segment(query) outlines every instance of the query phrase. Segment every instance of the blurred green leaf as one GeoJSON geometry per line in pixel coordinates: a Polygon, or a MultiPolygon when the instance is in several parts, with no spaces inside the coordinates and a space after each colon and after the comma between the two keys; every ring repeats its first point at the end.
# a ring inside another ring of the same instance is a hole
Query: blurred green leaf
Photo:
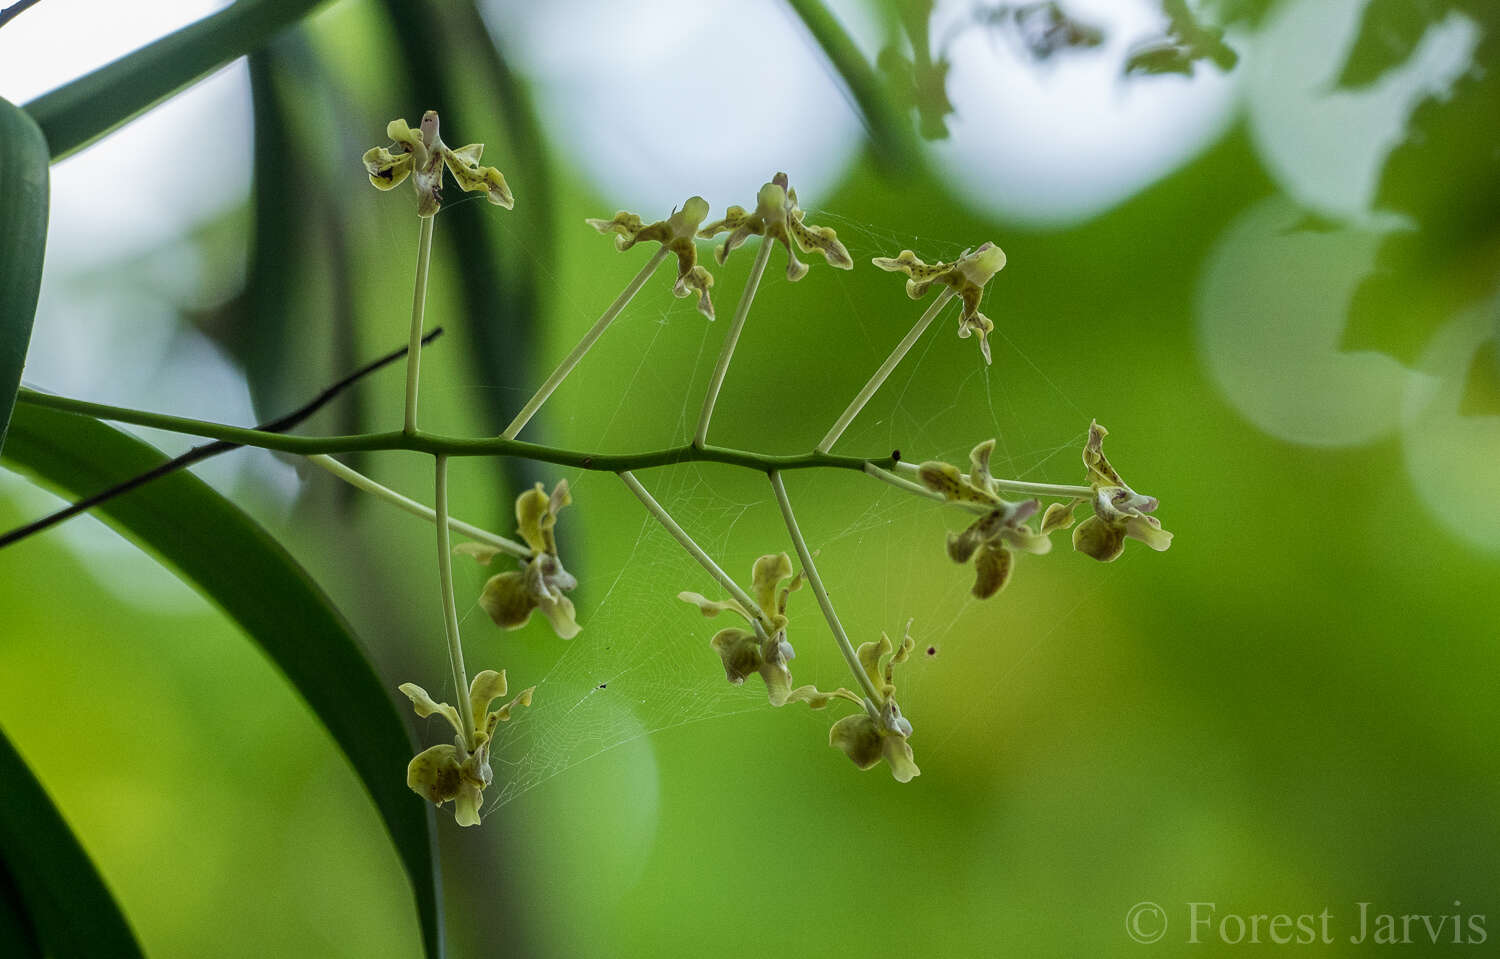
{"type": "Polygon", "coordinates": [[[889,175],[907,175],[921,164],[911,123],[895,107],[881,79],[837,17],[819,0],[787,0],[845,84],[863,121],[881,167],[889,175]]]}
{"type": "Polygon", "coordinates": [[[323,0],[240,0],[228,8],[185,27],[103,67],[25,104],[25,109],[42,129],[54,160],[60,159],[96,140],[214,70],[263,45],[280,30],[304,17],[323,0]]]}
{"type": "Polygon", "coordinates": [[[1407,61],[1431,23],[1439,19],[1450,4],[1444,0],[1369,0],[1362,18],[1360,28],[1336,85],[1341,88],[1361,88],[1374,83],[1389,70],[1407,61]]]}
{"type": "Polygon", "coordinates": [[[43,954],[20,893],[3,860],[0,860],[0,949],[6,950],[5,954],[20,959],[41,959],[43,954]]]}
{"type": "Polygon", "coordinates": [[[1346,350],[1371,349],[1385,352],[1410,365],[1415,363],[1434,331],[1464,306],[1492,295],[1500,281],[1500,154],[1494,147],[1495,118],[1500,116],[1500,73],[1493,66],[1500,55],[1500,5],[1495,5],[1481,22],[1482,36],[1474,54],[1476,67],[1466,72],[1444,96],[1430,96],[1413,111],[1404,141],[1389,153],[1375,200],[1378,207],[1404,214],[1413,226],[1393,233],[1381,244],[1374,273],[1355,292],[1342,345],[1346,350]]]}
{"type": "MultiPolygon", "coordinates": [[[[268,532],[192,474],[181,470],[111,501],[100,510],[112,524],[155,553],[224,609],[290,680],[329,731],[362,779],[389,831],[413,885],[428,955],[443,954],[439,879],[434,860],[435,822],[431,806],[412,794],[404,782],[405,765],[417,749],[385,684],[375,672],[350,627],[304,570],[268,532]]],[[[167,459],[153,447],[88,417],[22,404],[15,415],[5,460],[53,488],[71,495],[86,495],[158,466],[167,459]]]]}
{"type": "Polygon", "coordinates": [[[247,308],[228,334],[230,351],[244,368],[256,414],[264,416],[284,405],[288,354],[292,346],[295,311],[292,306],[304,259],[306,215],[300,185],[302,164],[290,165],[285,162],[293,150],[293,139],[285,109],[274,83],[275,44],[249,55],[254,140],[252,194],[253,230],[246,288],[247,308]]]}
{"type": "Polygon", "coordinates": [[[144,956],[123,914],[88,856],[45,791],[2,731],[0,733],[0,849],[0,943],[6,956],[33,955],[38,944],[54,959],[94,956],[133,957],[144,956]],[[18,930],[20,938],[10,938],[7,901],[24,909],[26,915],[14,917],[29,925],[18,930]],[[12,883],[15,897],[7,896],[3,887],[12,883]]]}
{"type": "Polygon", "coordinates": [[[42,272],[48,216],[48,159],[46,142],[36,124],[20,108],[0,98],[0,451],[4,448],[6,433],[29,343],[42,272]]]}

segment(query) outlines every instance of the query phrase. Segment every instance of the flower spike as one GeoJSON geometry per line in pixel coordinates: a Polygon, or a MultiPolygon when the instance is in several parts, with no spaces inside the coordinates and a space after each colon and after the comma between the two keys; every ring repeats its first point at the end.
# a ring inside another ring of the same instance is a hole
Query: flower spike
{"type": "Polygon", "coordinates": [[[1035,554],[1045,554],[1051,550],[1050,529],[1045,523],[1040,532],[1027,525],[1027,520],[1039,510],[1041,504],[1035,499],[1015,503],[999,498],[989,464],[995,443],[991,438],[971,450],[971,473],[966,477],[950,464],[937,461],[923,463],[918,470],[919,478],[927,488],[942,495],[948,501],[973,505],[988,510],[961,533],[948,533],[947,553],[956,563],[966,563],[973,558],[977,577],[971,591],[979,599],[990,598],[1006,586],[1013,567],[1013,549],[1035,554]]]}
{"type": "Polygon", "coordinates": [[[1123,551],[1125,538],[1138,539],[1155,551],[1164,551],[1169,548],[1173,535],[1161,527],[1160,521],[1149,515],[1160,505],[1155,497],[1139,494],[1126,485],[1104,455],[1101,444],[1108,431],[1094,420],[1091,424],[1083,456],[1089,484],[1093,491],[1094,514],[1073,529],[1074,548],[1102,562],[1114,561],[1123,551]]]}
{"type": "Polygon", "coordinates": [[[809,266],[797,259],[792,246],[793,240],[804,253],[821,253],[829,265],[842,269],[852,269],[854,262],[832,228],[804,224],[804,211],[799,207],[795,190],[790,188],[787,174],[780,172],[758,192],[756,210],[752,213],[739,206],[729,206],[724,218],[705,227],[698,232],[698,237],[711,238],[725,232],[730,234],[715,250],[716,261],[722,265],[731,251],[744,243],[749,236],[756,235],[781,243],[788,251],[787,277],[791,281],[799,280],[809,271],[809,266]]]}
{"type": "Polygon", "coordinates": [[[936,282],[948,286],[958,294],[963,304],[958,335],[964,339],[977,332],[981,352],[987,365],[993,362],[987,336],[994,328],[993,322],[978,310],[985,284],[1006,265],[1006,256],[1002,249],[991,242],[986,242],[977,249],[962,256],[952,263],[937,262],[930,264],[924,262],[910,250],[902,250],[896,258],[878,257],[872,260],[874,265],[888,272],[901,272],[907,274],[906,292],[911,299],[920,299],[936,282]]]}
{"type": "Polygon", "coordinates": [[[439,119],[436,111],[429,110],[423,116],[419,130],[412,130],[402,118],[394,119],[387,125],[387,135],[392,141],[391,147],[375,147],[366,152],[362,159],[372,185],[383,191],[394,189],[410,176],[419,199],[418,216],[433,217],[440,209],[444,165],[465,192],[486,192],[489,202],[507,209],[513,208],[514,199],[503,175],[497,168],[479,165],[484,145],[475,143],[456,149],[448,147],[439,136],[439,119]]]}
{"type": "Polygon", "coordinates": [[[418,754],[409,762],[407,780],[410,789],[439,806],[449,801],[455,802],[455,819],[460,826],[479,825],[483,790],[494,780],[489,761],[490,745],[499,723],[510,720],[514,708],[531,705],[534,687],[528,688],[497,710],[489,710],[490,703],[507,693],[506,671],[483,670],[471,682],[466,706],[470,711],[475,732],[471,741],[466,737],[460,715],[452,704],[435,702],[423,688],[412,683],[404,683],[399,688],[411,701],[418,716],[424,718],[437,714],[447,719],[457,733],[454,743],[435,745],[418,754]]]}
{"type": "MultiPolygon", "coordinates": [[[[574,604],[564,593],[577,587],[577,580],[563,566],[558,555],[555,530],[558,511],[572,502],[567,480],[560,480],[549,496],[540,482],[518,496],[515,507],[520,535],[534,553],[522,570],[505,572],[492,577],[486,582],[478,602],[498,626],[511,631],[526,625],[534,611],[540,609],[560,639],[571,639],[582,630],[576,621],[574,604]]],[[[463,543],[454,551],[469,556],[486,565],[502,551],[494,547],[479,543],[463,543]]]]}
{"type": "Polygon", "coordinates": [[[709,292],[714,282],[712,275],[698,263],[694,239],[696,231],[709,212],[709,205],[701,196],[692,196],[667,219],[646,225],[638,214],[619,210],[611,220],[591,218],[585,221],[602,234],[616,233],[616,249],[623,251],[642,241],[655,241],[678,258],[678,277],[672,290],[677,298],[687,297],[692,290],[698,293],[697,309],[711,321],[715,315],[709,292]]]}

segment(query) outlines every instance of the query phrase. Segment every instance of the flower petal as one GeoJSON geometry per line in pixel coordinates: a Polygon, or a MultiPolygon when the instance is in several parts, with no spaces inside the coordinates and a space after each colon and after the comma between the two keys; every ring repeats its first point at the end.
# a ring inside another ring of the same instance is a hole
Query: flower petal
{"type": "Polygon", "coordinates": [[[471,783],[465,781],[460,783],[455,800],[455,821],[460,826],[476,826],[481,824],[480,809],[482,805],[482,793],[480,788],[471,783]]]}
{"type": "Polygon", "coordinates": [[[573,602],[566,596],[559,593],[555,598],[544,593],[537,598],[537,607],[549,621],[556,635],[562,639],[572,639],[581,632],[581,627],[576,621],[576,611],[573,602]]]}
{"type": "Polygon", "coordinates": [[[461,774],[457,748],[452,745],[436,745],[420,753],[409,762],[407,774],[407,784],[417,794],[438,805],[453,799],[458,795],[461,782],[461,774]]]}
{"type": "Polygon", "coordinates": [[[950,464],[939,461],[928,461],[921,464],[918,469],[918,477],[927,488],[942,495],[948,502],[962,502],[986,505],[994,505],[999,502],[996,497],[965,481],[958,469],[950,464]]]}
{"type": "Polygon", "coordinates": [[[999,592],[1007,583],[1011,573],[1013,564],[1013,556],[1007,548],[987,545],[979,553],[975,561],[976,577],[971,594],[980,599],[987,599],[999,592]]]}
{"type": "Polygon", "coordinates": [[[1066,503],[1057,502],[1049,505],[1043,516],[1041,523],[1041,534],[1047,535],[1056,530],[1070,528],[1074,522],[1074,512],[1076,508],[1083,500],[1076,498],[1066,503]]]}
{"type": "Polygon", "coordinates": [[[1160,523],[1153,517],[1135,515],[1126,520],[1124,532],[1126,536],[1142,542],[1152,549],[1158,551],[1168,550],[1173,538],[1173,534],[1161,528],[1160,523]]]}
{"type": "Polygon", "coordinates": [[[362,160],[372,185],[383,191],[391,190],[406,180],[413,168],[413,156],[409,153],[393,154],[384,147],[376,147],[369,150],[363,155],[362,160]]]}
{"type": "Polygon", "coordinates": [[[742,684],[748,675],[758,672],[765,662],[758,639],[753,632],[737,628],[728,628],[717,633],[710,641],[710,645],[721,657],[728,681],[735,685],[742,684]]]}
{"type": "Polygon", "coordinates": [[[732,599],[720,601],[710,600],[698,593],[689,591],[683,591],[678,594],[677,599],[698,606],[701,612],[707,617],[717,616],[720,612],[729,611],[735,612],[748,622],[754,620],[749,612],[737,601],[732,599]]]}
{"type": "Polygon", "coordinates": [[[915,762],[912,749],[904,736],[888,734],[880,737],[882,756],[886,761],[895,780],[905,784],[921,773],[915,762]]]}
{"type": "Polygon", "coordinates": [[[755,561],[752,571],[752,592],[757,603],[764,612],[770,613],[776,611],[776,589],[779,583],[792,576],[792,567],[788,554],[784,552],[777,554],[764,554],[755,561]]]}
{"type": "Polygon", "coordinates": [[[493,738],[494,731],[500,722],[509,721],[515,708],[530,706],[532,702],[535,688],[534,686],[524,690],[508,703],[497,710],[487,713],[484,724],[478,728],[483,730],[487,739],[493,738]]]}
{"type": "Polygon", "coordinates": [[[504,670],[498,671],[486,669],[477,674],[471,681],[469,695],[469,706],[476,730],[483,730],[486,725],[489,704],[495,699],[504,696],[507,690],[507,678],[504,670]]]}
{"type": "Polygon", "coordinates": [[[1096,515],[1085,520],[1074,529],[1072,538],[1075,549],[1101,562],[1111,562],[1122,553],[1125,535],[1123,528],[1112,526],[1096,515]]]}
{"type": "Polygon", "coordinates": [[[844,245],[837,239],[835,230],[821,226],[809,226],[802,223],[801,210],[794,210],[788,221],[788,228],[798,247],[805,253],[821,253],[830,266],[847,270],[853,270],[853,261],[844,245]]]}
{"type": "Polygon", "coordinates": [[[419,717],[426,718],[434,714],[439,714],[446,718],[457,732],[462,734],[463,730],[459,714],[453,705],[435,702],[422,687],[412,683],[404,683],[397,688],[412,701],[415,711],[419,717]]]}
{"type": "Polygon", "coordinates": [[[867,713],[854,713],[839,720],[830,728],[829,745],[843,751],[859,769],[866,770],[877,764],[883,757],[883,747],[879,731],[873,719],[867,713]]]}
{"type": "Polygon", "coordinates": [[[555,512],[549,514],[549,498],[540,482],[537,482],[534,487],[523,492],[516,498],[515,507],[519,533],[529,546],[536,551],[555,552],[555,540],[549,535],[551,523],[544,523],[544,517],[555,518],[555,512]]]}
{"type": "Polygon", "coordinates": [[[538,604],[538,597],[528,588],[526,574],[521,571],[511,571],[491,577],[486,583],[477,602],[498,626],[510,630],[524,626],[538,604]]]}
{"type": "Polygon", "coordinates": [[[502,173],[495,167],[479,165],[478,161],[483,149],[483,144],[471,144],[461,148],[444,150],[443,158],[448,168],[461,188],[468,192],[485,192],[490,203],[509,209],[514,207],[514,198],[502,173]]]}

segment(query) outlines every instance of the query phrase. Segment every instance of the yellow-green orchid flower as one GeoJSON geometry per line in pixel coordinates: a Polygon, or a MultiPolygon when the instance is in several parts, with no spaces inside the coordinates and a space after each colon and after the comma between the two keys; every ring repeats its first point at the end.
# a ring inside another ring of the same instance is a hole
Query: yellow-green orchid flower
{"type": "Polygon", "coordinates": [[[896,258],[878,257],[872,260],[874,265],[888,272],[901,272],[907,274],[906,291],[910,298],[919,299],[937,282],[949,287],[958,294],[963,304],[958,334],[961,339],[978,333],[981,353],[987,365],[993,362],[987,336],[994,328],[994,323],[979,310],[985,284],[1006,265],[1006,256],[1002,249],[989,241],[977,249],[962,256],[954,262],[925,263],[910,250],[902,250],[896,258]]]}
{"type": "MultiPolygon", "coordinates": [[[[564,593],[577,587],[577,581],[563,566],[558,555],[555,530],[558,511],[572,502],[567,480],[560,480],[549,496],[540,482],[518,496],[515,506],[519,533],[534,553],[523,569],[497,574],[486,582],[478,602],[497,625],[509,630],[521,628],[529,621],[533,611],[539,610],[545,615],[560,638],[571,639],[582,630],[575,618],[575,606],[564,593]]],[[[464,543],[454,549],[487,565],[501,550],[479,543],[464,543]]]]}
{"type": "Polygon", "coordinates": [[[804,211],[799,207],[795,190],[790,188],[787,174],[779,172],[759,190],[755,212],[748,212],[741,206],[729,206],[724,218],[701,229],[697,236],[708,239],[728,231],[730,235],[715,250],[716,261],[722,265],[731,251],[741,245],[753,234],[782,243],[788,253],[787,277],[791,282],[801,279],[809,270],[809,266],[797,259],[792,247],[793,239],[804,253],[820,253],[832,267],[851,270],[854,262],[832,228],[804,224],[804,211]]]}
{"type": "Polygon", "coordinates": [[[1155,497],[1139,494],[1125,484],[1103,454],[1102,443],[1107,431],[1095,421],[1091,425],[1083,456],[1088,482],[1093,491],[1092,504],[1095,514],[1081,523],[1072,532],[1075,549],[1103,562],[1114,561],[1123,551],[1125,538],[1137,539],[1156,551],[1168,550],[1173,537],[1151,513],[1160,505],[1155,497]]]}
{"type": "MultiPolygon", "coordinates": [[[[927,488],[942,495],[947,500],[983,509],[984,513],[961,533],[948,533],[946,550],[955,562],[966,563],[973,558],[977,575],[971,592],[978,598],[985,599],[997,594],[1008,582],[1013,566],[1013,549],[1040,555],[1049,552],[1052,544],[1048,535],[1053,527],[1044,524],[1040,532],[1025,523],[1041,506],[1036,499],[1010,503],[998,496],[989,465],[995,442],[991,439],[977,445],[970,453],[971,473],[966,477],[950,464],[933,460],[920,465],[918,475],[927,488]]],[[[1049,509],[1049,516],[1057,515],[1049,509]]]]}
{"type": "Polygon", "coordinates": [[[448,147],[439,136],[439,119],[436,111],[430,110],[423,115],[419,131],[411,129],[403,119],[391,120],[386,133],[393,142],[390,147],[374,147],[362,156],[371,184],[381,190],[391,190],[410,177],[418,196],[418,215],[425,218],[435,215],[440,208],[444,165],[449,170],[462,189],[469,192],[485,192],[490,203],[511,209],[515,201],[503,175],[497,168],[479,165],[484,144],[472,144],[456,149],[448,147]]]}
{"type": "Polygon", "coordinates": [[[646,225],[639,215],[626,211],[618,211],[612,220],[586,219],[587,223],[603,234],[616,233],[616,249],[623,251],[642,241],[658,242],[678,258],[678,276],[672,292],[679,298],[687,297],[693,290],[698,293],[697,309],[711,321],[715,315],[709,292],[714,282],[712,275],[698,263],[694,237],[699,226],[709,213],[709,205],[702,197],[692,196],[667,219],[646,225]]]}
{"type": "Polygon", "coordinates": [[[869,710],[843,717],[830,729],[829,745],[840,749],[863,771],[885,759],[895,780],[905,783],[920,774],[907,739],[912,735],[912,724],[903,716],[895,698],[896,688],[893,682],[893,667],[906,661],[914,645],[908,629],[898,647],[883,633],[880,641],[861,644],[857,651],[858,661],[880,695],[880,701],[873,703],[874,716],[869,710]]]}
{"type": "Polygon", "coordinates": [[[745,619],[753,629],[731,627],[719,631],[709,643],[720,656],[729,683],[740,686],[749,675],[758,673],[765,683],[770,704],[778,707],[791,702],[806,702],[813,708],[820,708],[836,697],[860,700],[843,688],[827,694],[810,685],[792,688],[792,677],[787,665],[796,655],[786,637],[788,596],[802,585],[802,574],[793,575],[790,558],[784,553],[760,556],[753,565],[751,596],[760,609],[760,617],[735,599],[713,601],[696,592],[685,591],[678,594],[680,600],[697,606],[705,616],[712,617],[729,610],[745,619]]]}
{"type": "Polygon", "coordinates": [[[499,709],[490,711],[490,704],[507,693],[506,671],[484,670],[473,678],[466,706],[470,711],[474,729],[472,739],[466,737],[460,715],[453,705],[434,701],[423,688],[409,682],[398,687],[412,702],[417,715],[424,718],[439,713],[451,724],[456,733],[454,744],[432,746],[414,757],[408,765],[407,782],[412,791],[440,806],[447,801],[455,802],[455,819],[460,826],[479,825],[483,791],[492,781],[493,775],[489,762],[489,749],[498,723],[509,720],[515,707],[531,705],[534,686],[525,690],[499,709]]]}

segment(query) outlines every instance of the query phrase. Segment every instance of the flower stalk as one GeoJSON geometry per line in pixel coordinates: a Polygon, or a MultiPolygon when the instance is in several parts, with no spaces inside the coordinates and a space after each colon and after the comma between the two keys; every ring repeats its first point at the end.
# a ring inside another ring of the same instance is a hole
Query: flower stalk
{"type": "Polygon", "coordinates": [[[757,632],[761,629],[760,620],[764,620],[766,615],[758,603],[716,563],[668,513],[629,470],[618,473],[623,482],[640,501],[645,508],[726,591],[755,617],[757,632]]]}
{"type": "MultiPolygon", "coordinates": [[[[436,511],[383,485],[327,455],[317,454],[306,458],[311,462],[351,485],[407,512],[431,522],[436,522],[436,511]]],[[[529,547],[450,516],[447,523],[449,529],[522,560],[529,560],[533,554],[529,547]]]]}
{"type": "Polygon", "coordinates": [[[919,318],[914,325],[854,398],[815,448],[816,452],[828,452],[843,434],[861,411],[948,303],[957,293],[951,289],[945,289],[919,318]]]}
{"type": "MultiPolygon", "coordinates": [[[[447,457],[439,454],[435,459],[435,507],[440,587],[444,612],[445,634],[454,683],[455,695],[461,697],[470,688],[466,675],[458,621],[451,561],[452,552],[449,524],[447,478],[447,457]]],[[[474,720],[470,710],[461,708],[458,712],[462,723],[462,731],[467,744],[475,741],[474,720]]]]}
{"type": "MultiPolygon", "coordinates": [[[[1004,490],[1025,495],[1065,499],[1083,498],[1088,499],[1092,497],[1094,492],[1091,487],[1061,484],[1036,483],[1027,481],[991,478],[992,485],[997,490],[1004,490]]],[[[914,463],[900,462],[895,464],[894,469],[897,473],[915,477],[919,472],[919,467],[914,463]]],[[[963,474],[962,479],[967,482],[970,478],[969,474],[963,474]]]]}
{"type": "Polygon", "coordinates": [[[500,435],[502,439],[514,439],[536,414],[551,395],[557,389],[634,297],[671,251],[668,247],[662,245],[580,340],[573,350],[554,370],[500,435]]]}
{"type": "Polygon", "coordinates": [[[779,472],[773,471],[768,474],[771,485],[781,510],[788,532],[802,565],[803,570],[833,634],[839,649],[866,696],[865,709],[874,717],[878,717],[877,705],[886,699],[876,688],[861,662],[838,618],[826,589],[813,561],[813,557],[798,525],[792,505],[779,472]]]}
{"type": "Polygon", "coordinates": [[[417,430],[417,411],[422,335],[433,232],[434,216],[419,217],[420,227],[416,275],[415,279],[407,358],[404,427],[405,434],[415,434],[417,430]]]}
{"type": "Polygon", "coordinates": [[[751,268],[750,274],[732,320],[731,325],[712,374],[693,439],[693,446],[701,448],[705,445],[711,417],[739,338],[748,317],[748,313],[769,260],[772,243],[767,237],[761,244],[751,268]]]}

